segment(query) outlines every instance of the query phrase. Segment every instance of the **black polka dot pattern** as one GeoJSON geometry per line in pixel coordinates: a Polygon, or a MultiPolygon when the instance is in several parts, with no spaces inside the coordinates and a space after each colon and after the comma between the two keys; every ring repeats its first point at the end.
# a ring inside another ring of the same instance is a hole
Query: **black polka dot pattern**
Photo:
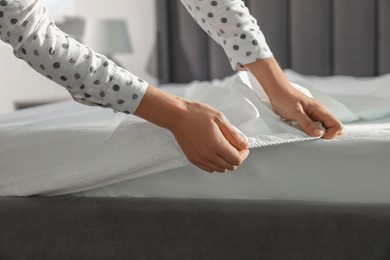
{"type": "Polygon", "coordinates": [[[50,47],[48,51],[49,53],[49,55],[54,55],[55,53],[55,49],[52,47],[50,47]]]}
{"type": "Polygon", "coordinates": [[[114,91],[119,91],[120,89],[119,85],[114,85],[113,88],[114,91]]]}
{"type": "Polygon", "coordinates": [[[96,70],[92,65],[89,70],[91,74],[93,74],[97,71],[96,70]]]}
{"type": "Polygon", "coordinates": [[[187,7],[187,9],[203,29],[219,43],[223,46],[234,70],[235,69],[241,69],[244,65],[255,61],[258,59],[262,59],[273,56],[267,45],[264,37],[258,26],[256,21],[250,14],[243,1],[239,0],[181,0],[187,7]],[[193,8],[195,6],[200,8],[193,8]]]}
{"type": "MultiPolygon", "coordinates": [[[[54,25],[46,16],[40,22],[50,27],[42,26],[42,30],[36,31],[31,28],[40,28],[29,12],[48,12],[43,8],[31,8],[23,2],[23,6],[19,6],[20,1],[14,1],[0,0],[0,6],[5,7],[14,5],[15,11],[18,7],[21,12],[11,16],[5,16],[4,10],[0,10],[0,26],[3,40],[17,46],[18,55],[47,77],[54,80],[68,89],[72,89],[72,94],[76,100],[91,105],[110,106],[115,110],[131,113],[135,110],[147,88],[147,83],[109,61],[103,56],[84,46],[59,30],[54,25]],[[34,35],[27,35],[33,31],[34,35]]],[[[243,1],[239,0],[181,0],[187,9],[206,32],[222,45],[234,69],[238,69],[245,64],[272,56],[271,52],[267,45],[255,19],[251,16],[243,1]]],[[[38,1],[38,5],[43,4],[38,1]]]]}
{"type": "MultiPolygon", "coordinates": [[[[120,68],[113,62],[73,39],[58,29],[50,19],[42,1],[0,0],[0,35],[4,41],[12,45],[15,55],[23,60],[34,69],[45,76],[66,88],[75,100],[84,104],[111,108],[115,111],[120,111],[130,115],[136,110],[149,84],[124,69],[120,68]],[[8,14],[7,10],[16,10],[8,14]]],[[[199,6],[187,6],[194,10],[200,10],[199,6]]]]}

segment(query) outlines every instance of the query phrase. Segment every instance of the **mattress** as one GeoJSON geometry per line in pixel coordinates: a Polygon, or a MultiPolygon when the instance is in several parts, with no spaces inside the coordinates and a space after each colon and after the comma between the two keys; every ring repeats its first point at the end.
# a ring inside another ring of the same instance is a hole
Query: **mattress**
{"type": "Polygon", "coordinates": [[[289,79],[306,87],[311,86],[311,91],[336,114],[345,121],[345,132],[343,136],[334,140],[319,140],[286,144],[252,149],[249,157],[237,171],[224,174],[207,174],[192,166],[187,166],[89,191],[73,194],[73,196],[102,197],[145,197],[168,198],[241,199],[270,200],[290,200],[359,203],[390,203],[390,130],[390,101],[389,97],[390,75],[373,78],[357,78],[345,76],[319,77],[307,77],[289,70],[285,72],[289,79]],[[331,96],[320,96],[316,91],[324,91],[331,96]],[[333,102],[340,101],[343,108],[333,102]]]}
{"type": "MultiPolygon", "coordinates": [[[[300,200],[359,202],[388,202],[390,195],[386,188],[390,179],[388,172],[390,116],[388,84],[390,77],[367,79],[343,78],[339,83],[350,88],[338,93],[325,93],[321,85],[336,78],[319,79],[306,77],[292,72],[288,72],[290,79],[306,87],[309,92],[324,103],[347,124],[344,136],[333,141],[309,138],[297,128],[283,122],[273,112],[262,93],[255,93],[261,102],[252,98],[246,88],[232,90],[229,101],[213,97],[214,105],[233,118],[232,123],[250,137],[252,146],[250,157],[237,171],[223,175],[205,173],[189,164],[170,133],[134,117],[114,114],[107,110],[91,108],[72,102],[67,102],[24,111],[0,119],[0,145],[1,159],[0,190],[2,196],[57,195],[73,193],[72,196],[148,197],[177,198],[287,199],[300,200]],[[362,104],[360,93],[365,96],[366,103],[371,105],[365,108],[362,104]],[[348,97],[351,88],[358,90],[363,81],[362,91],[355,91],[348,97]],[[363,93],[369,88],[372,93],[363,93]],[[241,114],[234,116],[239,110],[241,114]]],[[[222,85],[240,85],[235,75],[226,80],[211,82],[198,82],[179,87],[166,87],[167,91],[201,100],[206,96],[217,96],[227,89],[218,87],[222,85]]],[[[239,75],[242,81],[251,81],[250,75],[246,79],[239,75]]]]}
{"type": "Polygon", "coordinates": [[[296,200],[329,202],[386,203],[390,202],[390,116],[384,119],[362,124],[351,124],[346,127],[344,137],[332,141],[322,140],[294,143],[276,146],[252,149],[249,157],[245,163],[234,172],[230,172],[226,174],[209,174],[201,171],[193,166],[183,167],[88,191],[74,194],[74,196],[101,197],[139,197],[172,198],[237,199],[278,200],[296,200]]]}

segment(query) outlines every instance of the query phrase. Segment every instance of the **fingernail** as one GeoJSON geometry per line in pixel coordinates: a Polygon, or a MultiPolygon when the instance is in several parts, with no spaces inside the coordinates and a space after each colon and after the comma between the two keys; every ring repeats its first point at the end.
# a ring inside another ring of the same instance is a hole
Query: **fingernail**
{"type": "Polygon", "coordinates": [[[320,129],[314,129],[313,134],[316,136],[323,136],[325,134],[324,130],[320,129]]]}

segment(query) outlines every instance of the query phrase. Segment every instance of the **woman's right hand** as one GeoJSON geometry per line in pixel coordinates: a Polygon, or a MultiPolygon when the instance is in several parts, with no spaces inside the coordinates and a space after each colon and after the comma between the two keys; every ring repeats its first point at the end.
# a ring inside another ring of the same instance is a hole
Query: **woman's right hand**
{"type": "Polygon", "coordinates": [[[222,113],[206,104],[196,103],[188,103],[188,108],[180,117],[174,125],[170,129],[189,160],[194,164],[203,170],[209,172],[223,172],[236,170],[249,155],[249,144],[243,136],[235,130],[222,113]]]}
{"type": "Polygon", "coordinates": [[[229,170],[235,170],[249,155],[249,145],[245,138],[239,133],[233,127],[222,113],[208,105],[194,102],[190,102],[181,98],[162,91],[150,85],[147,91],[136,111],[135,115],[145,119],[157,125],[168,129],[172,132],[189,161],[203,170],[209,172],[225,172],[229,170]]]}

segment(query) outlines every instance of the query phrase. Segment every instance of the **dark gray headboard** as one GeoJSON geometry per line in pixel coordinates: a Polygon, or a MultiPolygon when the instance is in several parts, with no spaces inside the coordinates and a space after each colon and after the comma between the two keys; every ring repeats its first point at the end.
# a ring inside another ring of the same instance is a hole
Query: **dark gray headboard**
{"type": "MultiPolygon", "coordinates": [[[[328,75],[341,74],[359,76],[374,76],[390,72],[390,0],[246,0],[246,4],[257,19],[275,56],[283,68],[291,68],[303,74],[316,75],[328,75]]],[[[178,0],[157,0],[160,78],[162,83],[173,82],[187,82],[195,79],[204,80],[223,77],[232,73],[229,63],[221,47],[216,44],[195,22],[178,0]]]]}

